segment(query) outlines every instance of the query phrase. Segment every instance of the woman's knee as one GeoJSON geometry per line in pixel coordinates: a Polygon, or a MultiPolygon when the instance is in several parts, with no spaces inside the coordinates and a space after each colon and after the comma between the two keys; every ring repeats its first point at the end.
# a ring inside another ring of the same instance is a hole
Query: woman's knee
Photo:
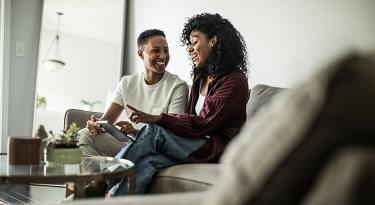
{"type": "Polygon", "coordinates": [[[156,134],[161,128],[159,125],[153,124],[146,124],[140,131],[138,134],[137,138],[141,139],[146,138],[151,136],[155,136],[156,134]]]}
{"type": "Polygon", "coordinates": [[[154,124],[147,124],[146,126],[145,124],[146,130],[150,131],[154,131],[158,130],[162,128],[160,125],[154,124]]]}

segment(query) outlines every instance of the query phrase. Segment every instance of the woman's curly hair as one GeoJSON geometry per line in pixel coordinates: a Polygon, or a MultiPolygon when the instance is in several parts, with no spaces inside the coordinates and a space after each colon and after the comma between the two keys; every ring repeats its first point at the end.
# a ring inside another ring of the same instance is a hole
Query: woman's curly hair
{"type": "Polygon", "coordinates": [[[234,70],[240,70],[247,75],[248,70],[246,45],[242,35],[237,30],[228,20],[223,18],[218,14],[213,14],[203,13],[194,16],[188,19],[187,23],[185,23],[180,39],[183,46],[189,47],[191,43],[190,40],[190,35],[192,31],[196,30],[201,32],[208,36],[209,39],[216,35],[217,40],[213,48],[213,51],[208,61],[207,69],[198,69],[193,67],[192,75],[194,76],[201,71],[205,75],[210,75],[218,77],[225,75],[234,70]]]}

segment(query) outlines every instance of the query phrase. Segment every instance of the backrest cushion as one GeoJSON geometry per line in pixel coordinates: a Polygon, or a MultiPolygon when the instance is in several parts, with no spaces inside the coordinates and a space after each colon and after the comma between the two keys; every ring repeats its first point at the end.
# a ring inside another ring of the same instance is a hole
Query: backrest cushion
{"type": "Polygon", "coordinates": [[[257,115],[250,121],[248,121],[238,136],[228,147],[222,158],[223,165],[220,180],[210,193],[203,204],[250,204],[254,205],[265,204],[295,204],[299,203],[308,190],[316,175],[324,162],[337,147],[354,143],[374,143],[375,137],[375,127],[373,123],[375,119],[375,63],[369,59],[356,56],[348,56],[321,70],[295,88],[276,97],[266,109],[261,109],[257,115]]]}
{"type": "Polygon", "coordinates": [[[279,87],[275,87],[263,84],[256,84],[251,90],[250,94],[250,98],[247,104],[246,113],[247,111],[247,119],[248,121],[252,119],[254,115],[258,112],[259,109],[270,102],[272,98],[281,92],[287,90],[279,87]]]}

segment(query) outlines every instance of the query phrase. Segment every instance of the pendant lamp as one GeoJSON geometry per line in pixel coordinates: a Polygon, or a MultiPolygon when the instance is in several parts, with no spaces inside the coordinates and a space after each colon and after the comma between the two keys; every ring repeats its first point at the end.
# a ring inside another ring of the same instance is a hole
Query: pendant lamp
{"type": "Polygon", "coordinates": [[[61,12],[57,12],[58,20],[57,28],[56,30],[56,34],[51,43],[47,51],[47,55],[46,59],[43,64],[44,64],[45,69],[50,71],[54,71],[62,69],[66,64],[62,59],[61,57],[60,38],[59,30],[60,26],[60,22],[61,16],[64,14],[61,12]]]}

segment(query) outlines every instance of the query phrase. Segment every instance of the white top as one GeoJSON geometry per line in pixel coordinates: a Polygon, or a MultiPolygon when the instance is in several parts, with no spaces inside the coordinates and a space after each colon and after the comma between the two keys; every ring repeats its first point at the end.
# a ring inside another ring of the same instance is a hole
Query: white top
{"type": "MultiPolygon", "coordinates": [[[[126,116],[129,116],[132,111],[124,106],[128,104],[142,111],[150,114],[171,113],[180,113],[184,112],[187,105],[188,97],[188,87],[185,81],[181,80],[177,75],[170,73],[166,71],[160,81],[155,84],[151,85],[146,84],[144,78],[144,72],[128,76],[124,76],[119,83],[113,94],[112,102],[124,107],[126,116]]],[[[140,129],[144,124],[139,123],[135,125],[135,128],[140,129]]]]}
{"type": "Polygon", "coordinates": [[[195,111],[198,116],[199,116],[200,111],[202,110],[204,103],[206,97],[201,94],[202,80],[200,81],[199,90],[199,94],[195,108],[195,111]]]}
{"type": "Polygon", "coordinates": [[[203,107],[204,103],[206,97],[202,95],[199,93],[199,96],[195,107],[195,111],[198,116],[203,107]]]}
{"type": "MultiPolygon", "coordinates": [[[[198,117],[200,112],[203,108],[203,107],[206,96],[203,96],[200,92],[199,90],[199,96],[195,107],[195,111],[198,117]]],[[[207,139],[210,139],[210,136],[206,136],[207,139]]]]}

